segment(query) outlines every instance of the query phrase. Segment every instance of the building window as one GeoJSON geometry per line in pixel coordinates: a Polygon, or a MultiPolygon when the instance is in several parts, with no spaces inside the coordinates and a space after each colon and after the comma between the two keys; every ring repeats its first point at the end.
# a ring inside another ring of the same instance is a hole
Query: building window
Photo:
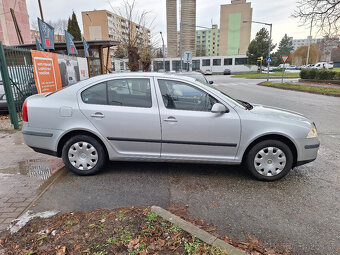
{"type": "Polygon", "coordinates": [[[232,58],[225,58],[224,61],[224,65],[232,65],[232,58]]]}
{"type": "Polygon", "coordinates": [[[249,59],[246,58],[235,58],[235,65],[246,65],[247,64],[247,60],[249,59]]]}
{"type": "Polygon", "coordinates": [[[210,66],[210,59],[203,59],[202,62],[202,66],[210,66]]]}
{"type": "MultiPolygon", "coordinates": [[[[221,59],[213,59],[213,66],[220,66],[221,64],[221,59]]],[[[213,50],[213,55],[215,53],[213,50]]]]}

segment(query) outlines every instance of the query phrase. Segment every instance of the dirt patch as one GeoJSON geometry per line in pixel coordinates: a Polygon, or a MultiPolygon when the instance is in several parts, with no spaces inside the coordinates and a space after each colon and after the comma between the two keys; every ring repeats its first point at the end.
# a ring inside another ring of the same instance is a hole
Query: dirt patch
{"type": "Polygon", "coordinates": [[[160,218],[155,214],[150,212],[150,208],[133,208],[106,210],[102,209],[87,213],[83,212],[59,215],[46,219],[37,218],[33,219],[23,228],[18,232],[12,235],[6,234],[0,241],[0,254],[12,255],[17,254],[33,255],[48,254],[56,254],[60,255],[69,254],[92,254],[96,255],[115,254],[225,254],[218,249],[203,243],[199,240],[170,223],[160,218]]]}
{"type": "MultiPolygon", "coordinates": [[[[80,212],[57,215],[47,219],[35,218],[28,222],[26,226],[14,234],[3,233],[0,239],[0,255],[37,255],[48,254],[67,255],[78,254],[95,255],[118,254],[140,255],[153,254],[226,254],[219,249],[206,244],[174,225],[164,220],[151,212],[149,207],[132,207],[116,209],[102,209],[89,212],[80,212]]],[[[281,254],[290,254],[285,251],[264,248],[262,244],[253,236],[248,242],[234,242],[230,238],[218,236],[216,227],[195,218],[189,218],[186,208],[174,204],[170,209],[179,216],[186,219],[201,228],[225,240],[229,243],[253,255],[266,254],[270,255],[281,254]]]]}

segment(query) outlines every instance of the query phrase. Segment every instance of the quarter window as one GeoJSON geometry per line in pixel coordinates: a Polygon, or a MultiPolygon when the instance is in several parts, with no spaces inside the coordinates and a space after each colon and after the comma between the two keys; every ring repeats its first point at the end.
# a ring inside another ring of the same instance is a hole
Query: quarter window
{"type": "Polygon", "coordinates": [[[218,102],[218,101],[207,93],[193,86],[186,83],[181,82],[172,80],[167,80],[159,79],[158,82],[162,96],[165,107],[169,109],[183,110],[196,111],[210,111],[213,105],[218,102]]]}
{"type": "Polygon", "coordinates": [[[91,104],[107,105],[107,97],[106,86],[106,82],[102,82],[104,83],[100,83],[89,88],[82,92],[81,96],[84,103],[91,104]]]}

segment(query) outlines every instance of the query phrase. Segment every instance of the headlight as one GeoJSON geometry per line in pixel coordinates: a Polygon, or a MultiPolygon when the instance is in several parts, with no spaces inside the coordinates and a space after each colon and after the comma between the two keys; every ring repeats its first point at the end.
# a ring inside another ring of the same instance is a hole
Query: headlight
{"type": "Polygon", "coordinates": [[[307,138],[313,138],[317,137],[317,130],[315,124],[313,123],[311,128],[307,136],[307,138]]]}

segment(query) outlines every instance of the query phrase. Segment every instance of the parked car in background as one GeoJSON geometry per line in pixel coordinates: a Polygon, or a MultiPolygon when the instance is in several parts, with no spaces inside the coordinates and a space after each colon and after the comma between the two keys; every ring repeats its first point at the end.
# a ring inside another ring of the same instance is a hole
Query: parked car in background
{"type": "Polygon", "coordinates": [[[1,81],[0,84],[0,112],[8,112],[8,107],[6,99],[6,97],[3,84],[2,83],[1,81]]]}
{"type": "Polygon", "coordinates": [[[229,69],[224,69],[224,70],[223,74],[226,75],[231,75],[231,70],[229,69]]]}
{"type": "Polygon", "coordinates": [[[179,72],[174,74],[181,76],[183,75],[184,76],[191,77],[203,83],[209,84],[213,84],[213,81],[208,81],[205,76],[201,73],[197,72],[179,72]]]}
{"type": "Polygon", "coordinates": [[[201,73],[204,73],[202,74],[208,75],[212,75],[212,73],[211,69],[207,69],[201,73]]]}
{"type": "Polygon", "coordinates": [[[22,112],[23,124],[22,131],[25,143],[36,151],[61,157],[68,169],[79,175],[95,174],[103,168],[107,160],[181,162],[231,164],[245,164],[252,175],[259,180],[272,181],[282,178],[294,167],[315,160],[320,145],[315,124],[309,119],[298,113],[268,106],[257,105],[234,99],[209,85],[197,81],[189,77],[156,73],[123,73],[97,76],[83,81],[53,93],[33,95],[25,101],[22,112]]]}
{"type": "Polygon", "coordinates": [[[319,62],[317,63],[311,68],[316,69],[323,70],[323,69],[327,70],[329,69],[333,69],[333,64],[331,64],[327,62],[319,62]]]}

